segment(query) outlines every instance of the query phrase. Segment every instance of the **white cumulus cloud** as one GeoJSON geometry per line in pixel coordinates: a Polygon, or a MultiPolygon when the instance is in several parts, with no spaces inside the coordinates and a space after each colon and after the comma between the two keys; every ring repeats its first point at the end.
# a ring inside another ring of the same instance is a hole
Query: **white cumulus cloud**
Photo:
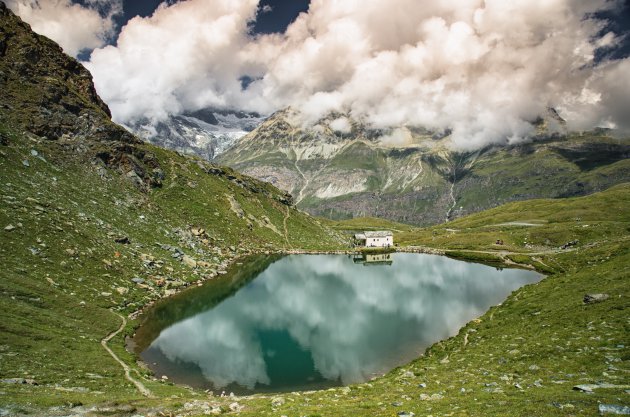
{"type": "Polygon", "coordinates": [[[89,50],[101,47],[115,34],[115,24],[112,18],[122,12],[122,0],[92,0],[86,1],[86,6],[75,4],[68,0],[4,0],[8,7],[21,17],[25,21],[30,24],[33,30],[56,41],[68,55],[76,56],[84,50],[89,50]]]}
{"type": "MultiPolygon", "coordinates": [[[[624,34],[604,32],[605,22],[591,18],[595,12],[621,6],[619,0],[542,0],[455,0],[444,2],[409,0],[312,0],[308,12],[300,14],[284,34],[253,35],[250,28],[260,8],[259,0],[190,0],[173,4],[163,4],[151,17],[131,19],[121,32],[116,45],[95,50],[87,66],[93,74],[98,91],[111,108],[116,121],[126,123],[143,118],[160,121],[170,115],[206,107],[234,108],[267,114],[289,106],[301,112],[303,122],[312,123],[334,111],[390,131],[417,126],[452,133],[451,142],[459,148],[474,148],[488,144],[518,141],[532,133],[531,121],[544,114],[549,106],[558,110],[570,129],[588,129],[598,126],[614,127],[627,134],[630,130],[629,98],[630,60],[595,62],[596,48],[613,48],[624,34]],[[240,80],[247,76],[247,88],[240,80]]],[[[71,9],[67,0],[52,0],[71,9]]]]}
{"type": "Polygon", "coordinates": [[[345,133],[350,133],[352,128],[351,124],[348,118],[346,117],[340,117],[330,122],[329,126],[332,130],[336,132],[345,133]]]}

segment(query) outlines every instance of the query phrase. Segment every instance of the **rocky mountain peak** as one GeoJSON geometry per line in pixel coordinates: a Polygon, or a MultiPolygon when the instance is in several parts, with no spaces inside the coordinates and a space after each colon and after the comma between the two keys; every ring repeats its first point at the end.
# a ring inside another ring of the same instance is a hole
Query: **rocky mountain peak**
{"type": "Polygon", "coordinates": [[[28,24],[24,22],[0,1],[0,91],[0,107],[5,109],[9,124],[29,132],[37,136],[52,140],[63,138],[101,140],[118,140],[126,142],[139,141],[122,128],[111,122],[111,114],[108,107],[97,95],[91,75],[87,69],[76,60],[66,55],[58,44],[47,38],[34,33],[28,24]]]}

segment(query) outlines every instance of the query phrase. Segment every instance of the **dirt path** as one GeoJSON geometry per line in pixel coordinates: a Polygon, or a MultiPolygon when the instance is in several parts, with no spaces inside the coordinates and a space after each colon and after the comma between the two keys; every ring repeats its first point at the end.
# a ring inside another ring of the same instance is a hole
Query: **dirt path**
{"type": "Polygon", "coordinates": [[[145,387],[142,383],[134,378],[130,374],[131,370],[128,365],[123,362],[106,344],[126,327],[127,321],[125,317],[119,314],[112,311],[116,315],[121,318],[122,322],[121,326],[116,330],[101,340],[101,344],[106,351],[119,363],[124,370],[126,379],[133,383],[137,388],[141,394],[147,397],[153,398],[153,395],[150,390],[145,387]]]}
{"type": "Polygon", "coordinates": [[[288,227],[287,222],[290,216],[290,207],[286,206],[286,213],[283,220],[284,237],[289,248],[293,248],[292,247],[289,241],[288,234],[288,227]]]}
{"type": "Polygon", "coordinates": [[[566,249],[551,249],[542,251],[532,252],[515,252],[504,250],[495,251],[489,250],[473,250],[461,249],[456,251],[476,253],[491,254],[500,256],[515,255],[525,255],[530,256],[555,254],[564,253],[570,252],[576,250],[573,248],[568,248],[566,249]]]}

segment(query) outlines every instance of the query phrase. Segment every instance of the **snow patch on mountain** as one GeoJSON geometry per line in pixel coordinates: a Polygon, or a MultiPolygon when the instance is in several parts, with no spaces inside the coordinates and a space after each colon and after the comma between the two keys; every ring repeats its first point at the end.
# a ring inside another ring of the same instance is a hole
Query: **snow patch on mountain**
{"type": "Polygon", "coordinates": [[[234,112],[222,110],[204,109],[197,112],[174,116],[164,121],[155,123],[148,120],[141,120],[127,126],[130,130],[151,143],[187,154],[194,154],[208,160],[212,160],[234,145],[244,136],[256,128],[265,119],[256,113],[234,112]]]}

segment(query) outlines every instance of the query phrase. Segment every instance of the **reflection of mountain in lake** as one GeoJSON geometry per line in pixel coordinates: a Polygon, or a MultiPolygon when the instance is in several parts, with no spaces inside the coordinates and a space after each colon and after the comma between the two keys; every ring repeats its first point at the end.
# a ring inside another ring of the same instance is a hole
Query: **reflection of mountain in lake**
{"type": "Polygon", "coordinates": [[[173,381],[208,388],[233,388],[235,384],[248,389],[279,391],[320,387],[326,380],[345,384],[364,381],[377,374],[381,374],[416,357],[430,345],[455,333],[466,322],[482,314],[489,306],[499,303],[514,289],[540,279],[539,274],[521,270],[498,271],[491,267],[457,261],[439,256],[411,254],[390,254],[391,260],[384,264],[379,259],[372,268],[364,268],[343,255],[299,255],[286,257],[272,264],[254,280],[213,308],[177,323],[164,330],[141,356],[158,375],[167,374],[173,381]]]}
{"type": "Polygon", "coordinates": [[[362,264],[366,266],[375,265],[391,265],[393,261],[392,253],[381,253],[379,254],[359,254],[353,256],[353,260],[355,264],[362,264]]]}

